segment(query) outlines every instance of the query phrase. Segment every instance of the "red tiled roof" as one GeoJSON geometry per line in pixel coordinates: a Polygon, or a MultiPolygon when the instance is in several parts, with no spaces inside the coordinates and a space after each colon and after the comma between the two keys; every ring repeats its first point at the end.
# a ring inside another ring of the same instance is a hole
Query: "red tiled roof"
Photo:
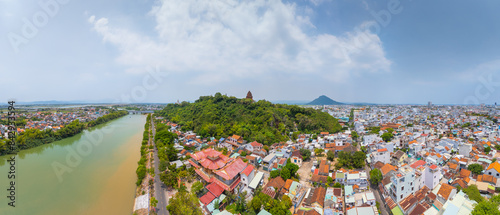
{"type": "Polygon", "coordinates": [[[200,166],[195,163],[195,162],[190,159],[188,160],[190,164],[196,168],[200,168],[200,166]]]}
{"type": "Polygon", "coordinates": [[[387,148],[384,148],[376,150],[379,152],[383,152],[388,151],[387,148]]]}
{"type": "Polygon", "coordinates": [[[231,159],[224,155],[222,153],[210,148],[209,148],[202,151],[196,153],[192,155],[192,158],[196,160],[205,168],[213,170],[219,169],[225,166],[231,159]]]}
{"type": "Polygon", "coordinates": [[[255,141],[249,144],[252,145],[254,147],[262,147],[263,145],[262,144],[255,141]]]}
{"type": "Polygon", "coordinates": [[[242,172],[242,174],[246,174],[244,175],[249,176],[252,171],[254,170],[254,166],[252,165],[248,165],[242,172]]]}
{"type": "Polygon", "coordinates": [[[203,179],[207,182],[211,182],[211,178],[206,174],[202,171],[198,169],[195,169],[195,172],[203,179]]]}
{"type": "Polygon", "coordinates": [[[207,193],[203,196],[200,199],[200,200],[204,205],[208,205],[211,202],[216,198],[212,193],[209,192],[207,193]]]}
{"type": "Polygon", "coordinates": [[[222,169],[215,171],[214,173],[227,180],[230,180],[234,178],[237,174],[241,172],[247,167],[247,163],[244,162],[239,158],[227,165],[222,169]]]}
{"type": "Polygon", "coordinates": [[[427,163],[423,160],[419,160],[410,165],[410,167],[414,169],[420,166],[422,166],[426,164],[427,163]]]}
{"type": "Polygon", "coordinates": [[[437,168],[437,165],[434,164],[429,167],[429,168],[433,170],[437,168]]]}
{"type": "Polygon", "coordinates": [[[218,197],[223,193],[224,189],[216,183],[212,183],[206,186],[207,190],[211,193],[216,197],[218,197]]]}

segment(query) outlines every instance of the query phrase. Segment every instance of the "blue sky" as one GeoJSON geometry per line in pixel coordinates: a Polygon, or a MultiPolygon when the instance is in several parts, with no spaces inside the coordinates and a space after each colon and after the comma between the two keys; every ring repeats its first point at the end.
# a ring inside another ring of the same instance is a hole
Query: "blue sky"
{"type": "Polygon", "coordinates": [[[218,92],[243,98],[250,89],[256,99],[277,100],[311,100],[323,94],[342,102],[401,103],[472,104],[500,102],[500,15],[496,10],[500,5],[499,1],[426,1],[394,0],[372,1],[352,0],[250,1],[216,0],[125,1],[121,0],[91,1],[61,0],[0,0],[0,79],[1,101],[14,98],[20,101],[63,100],[133,102],[173,102],[177,100],[194,100],[201,95],[213,94],[218,92]]]}

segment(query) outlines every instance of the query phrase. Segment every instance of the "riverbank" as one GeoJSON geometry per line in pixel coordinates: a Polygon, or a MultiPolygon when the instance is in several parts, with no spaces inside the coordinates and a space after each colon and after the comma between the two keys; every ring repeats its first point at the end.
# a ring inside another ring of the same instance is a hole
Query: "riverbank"
{"type": "MultiPolygon", "coordinates": [[[[132,207],[135,197],[137,160],[141,157],[139,153],[146,116],[142,115],[129,115],[94,127],[74,136],[42,146],[20,151],[17,155],[16,163],[18,171],[16,178],[16,208],[7,206],[7,198],[0,198],[0,214],[32,215],[73,214],[77,215],[90,214],[106,214],[110,215],[131,214],[132,207]],[[64,170],[56,169],[61,165],[65,165],[64,170]]],[[[10,155],[0,156],[0,173],[5,174],[9,171],[9,165],[5,162],[10,155]]],[[[5,180],[0,180],[0,186],[4,186],[5,180]]],[[[1,191],[2,196],[7,191],[1,191]]]]}
{"type": "Polygon", "coordinates": [[[16,146],[15,150],[11,150],[10,148],[5,146],[0,148],[0,156],[8,154],[14,154],[20,151],[36,147],[47,144],[70,137],[74,136],[80,133],[85,130],[118,118],[124,116],[128,114],[128,112],[124,110],[119,111],[113,111],[103,116],[91,121],[82,124],[79,120],[75,120],[69,124],[60,129],[56,131],[50,130],[28,129],[16,138],[16,146]]]}
{"type": "Polygon", "coordinates": [[[136,215],[148,214],[149,210],[150,199],[154,192],[152,185],[154,174],[151,170],[153,165],[151,161],[152,155],[151,148],[152,150],[151,137],[150,138],[151,132],[150,127],[152,115],[148,114],[144,128],[143,137],[140,151],[141,155],[136,172],[137,177],[136,186],[136,199],[134,203],[133,214],[136,215]],[[138,199],[145,200],[143,204],[137,204],[138,199]]]}

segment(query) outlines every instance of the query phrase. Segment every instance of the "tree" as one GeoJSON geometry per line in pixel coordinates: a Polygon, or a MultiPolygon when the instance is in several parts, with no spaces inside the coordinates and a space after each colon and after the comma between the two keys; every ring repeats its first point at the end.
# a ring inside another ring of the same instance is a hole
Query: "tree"
{"type": "Polygon", "coordinates": [[[160,179],[166,186],[171,188],[176,187],[177,187],[178,183],[177,179],[177,175],[176,173],[172,171],[168,171],[160,174],[160,179]]]}
{"type": "Polygon", "coordinates": [[[306,161],[310,159],[311,155],[311,151],[307,149],[300,149],[300,151],[304,161],[306,161]]]}
{"type": "Polygon", "coordinates": [[[327,184],[329,185],[333,184],[333,178],[329,176],[328,176],[327,180],[327,184]]]}
{"type": "Polygon", "coordinates": [[[370,180],[373,185],[378,185],[378,184],[382,179],[382,174],[380,170],[375,168],[370,171],[370,180]]]}
{"type": "Polygon", "coordinates": [[[333,150],[329,150],[327,153],[327,158],[329,161],[333,161],[335,158],[335,154],[333,150]]]}
{"type": "Polygon", "coordinates": [[[378,134],[380,131],[380,127],[371,127],[370,129],[370,133],[374,134],[378,134]]]}
{"type": "Polygon", "coordinates": [[[139,185],[141,184],[143,179],[145,178],[146,174],[146,167],[143,165],[139,165],[139,166],[136,171],[137,176],[138,180],[137,180],[136,184],[139,185]]]}
{"type": "Polygon", "coordinates": [[[353,140],[357,140],[359,137],[359,136],[356,131],[352,131],[351,136],[353,140]]]}
{"type": "Polygon", "coordinates": [[[484,148],[484,150],[485,154],[489,154],[489,153],[491,150],[491,148],[489,147],[488,147],[484,148]]]}
{"type": "Polygon", "coordinates": [[[165,208],[173,215],[201,215],[203,214],[200,207],[199,206],[199,201],[197,197],[193,194],[185,191],[180,192],[182,191],[176,193],[174,197],[169,200],[169,205],[165,208]]]}
{"type": "Polygon", "coordinates": [[[469,198],[470,199],[475,201],[479,203],[483,201],[484,201],[484,199],[481,195],[476,185],[471,185],[468,187],[463,189],[463,190],[467,195],[469,198]]]}
{"type": "Polygon", "coordinates": [[[158,201],[155,197],[152,197],[151,200],[150,205],[155,208],[156,208],[158,201]]]}
{"type": "Polygon", "coordinates": [[[500,212],[498,209],[498,204],[493,203],[495,202],[487,201],[484,201],[480,202],[475,206],[473,211],[470,213],[473,215],[499,215],[500,213],[500,212]]]}
{"type": "Polygon", "coordinates": [[[260,197],[259,195],[255,195],[251,201],[250,203],[250,207],[256,212],[259,212],[262,206],[262,202],[260,197]]]}
{"type": "Polygon", "coordinates": [[[194,182],[191,188],[191,192],[195,194],[196,194],[201,191],[204,187],[203,183],[199,181],[195,182],[194,182]]]}
{"type": "Polygon", "coordinates": [[[290,172],[291,177],[296,177],[296,174],[299,168],[299,166],[295,164],[291,163],[287,163],[284,168],[285,169],[289,170],[290,172]]]}
{"type": "Polygon", "coordinates": [[[275,178],[281,175],[281,174],[280,170],[274,170],[270,172],[270,178],[275,178]]]}
{"type": "Polygon", "coordinates": [[[482,165],[478,164],[471,164],[467,167],[468,171],[469,169],[473,174],[478,175],[482,173],[483,169],[482,165]]]}
{"type": "Polygon", "coordinates": [[[316,148],[315,150],[314,148],[315,156],[322,156],[322,154],[324,151],[324,149],[320,148],[316,148]]]}
{"type": "Polygon", "coordinates": [[[391,133],[385,132],[387,133],[382,134],[381,137],[385,142],[388,142],[392,140],[393,136],[393,134],[391,133]]]}
{"type": "Polygon", "coordinates": [[[338,182],[337,182],[332,186],[336,188],[340,188],[343,186],[338,182]]]}
{"type": "Polygon", "coordinates": [[[284,181],[285,180],[289,179],[291,178],[291,174],[289,169],[287,168],[283,168],[281,172],[281,174],[280,174],[284,181]]]}

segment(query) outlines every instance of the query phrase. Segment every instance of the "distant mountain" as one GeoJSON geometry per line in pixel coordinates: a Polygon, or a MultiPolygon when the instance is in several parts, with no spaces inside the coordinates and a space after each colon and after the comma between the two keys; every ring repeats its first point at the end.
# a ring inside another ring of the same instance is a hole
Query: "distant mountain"
{"type": "Polygon", "coordinates": [[[333,100],[328,97],[324,95],[321,95],[321,96],[317,98],[311,102],[307,103],[307,105],[341,105],[345,103],[338,102],[334,100],[333,100]]]}

